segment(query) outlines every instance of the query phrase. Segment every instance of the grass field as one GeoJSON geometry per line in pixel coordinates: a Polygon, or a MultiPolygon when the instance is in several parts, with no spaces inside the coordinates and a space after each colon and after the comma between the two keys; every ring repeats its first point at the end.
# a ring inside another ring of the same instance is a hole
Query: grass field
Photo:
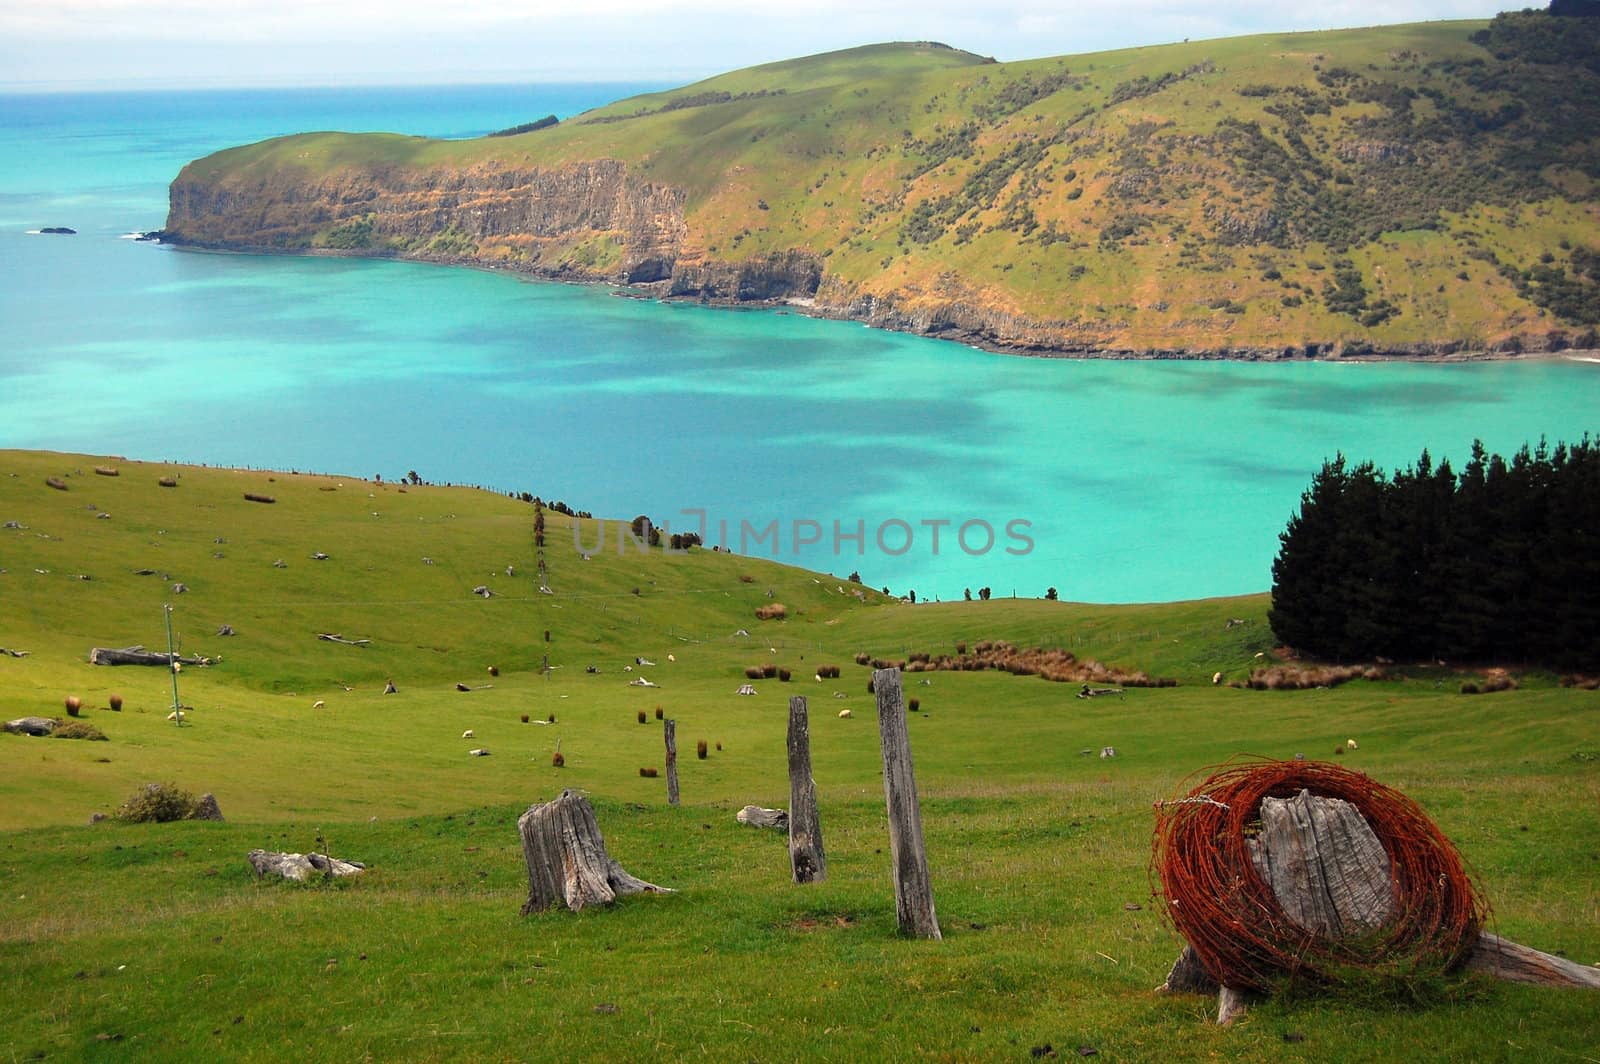
{"type": "Polygon", "coordinates": [[[1213,672],[1237,679],[1272,649],[1264,597],[1118,608],[1015,600],[909,606],[817,574],[717,552],[616,554],[614,544],[582,561],[566,518],[548,515],[548,594],[539,593],[531,506],[500,494],[329,476],[187,468],[72,455],[0,451],[0,525],[0,628],[0,684],[0,716],[57,715],[73,693],[108,743],[0,736],[0,990],[12,1004],[0,1022],[0,1059],[371,1058],[421,1060],[1025,1060],[1092,1047],[1111,1060],[1600,1060],[1600,1005],[1594,995],[1472,980],[1428,989],[1422,1005],[1354,995],[1268,1000],[1230,1030],[1208,1023],[1209,1000],[1152,995],[1181,943],[1155,912],[1147,872],[1153,806],[1197,770],[1237,755],[1329,757],[1351,737],[1361,746],[1337,758],[1417,799],[1467,857],[1507,937],[1590,964],[1600,961],[1600,693],[1559,689],[1552,675],[1522,673],[1518,691],[1467,698],[1450,669],[1402,669],[1402,679],[1296,693],[1212,687],[1213,672]],[[1178,680],[1180,686],[1079,701],[1074,686],[994,673],[907,673],[911,733],[943,943],[896,937],[876,729],[859,652],[891,658],[995,638],[1051,646],[1178,680]],[[677,889],[597,911],[518,916],[525,889],[515,817],[568,786],[589,794],[612,854],[633,874],[677,889]],[[735,823],[741,805],[787,805],[784,736],[788,695],[808,694],[829,879],[792,885],[783,837],[735,823]],[[226,823],[86,824],[153,779],[217,794],[226,823]],[[358,881],[302,886],[256,882],[243,859],[248,849],[323,850],[372,866],[358,881]],[[165,603],[185,653],[221,657],[178,676],[187,725],[167,721],[173,693],[165,670],[89,666],[90,646],[165,645],[165,603]],[[656,705],[678,722],[683,805],[637,770],[663,765],[656,705]],[[739,697],[745,667],[772,662],[795,673],[739,697]],[[754,610],[778,601],[788,619],[758,622],[754,610]],[[372,642],[360,647],[317,640],[319,631],[372,642]],[[812,679],[818,664],[841,665],[839,681],[812,679]]]}

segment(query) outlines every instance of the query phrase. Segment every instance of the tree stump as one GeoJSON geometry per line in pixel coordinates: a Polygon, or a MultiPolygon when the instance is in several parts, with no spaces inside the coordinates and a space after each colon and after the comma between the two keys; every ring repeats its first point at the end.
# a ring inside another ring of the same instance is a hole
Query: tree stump
{"type": "Polygon", "coordinates": [[[583,797],[568,789],[552,802],[532,806],[517,821],[529,880],[529,895],[520,912],[525,915],[563,904],[575,913],[589,905],[608,904],[620,896],[646,892],[668,893],[672,890],[633,877],[609,856],[591,805],[583,797]]]}
{"type": "MultiPolygon", "coordinates": [[[[1402,916],[1389,854],[1359,810],[1349,802],[1302,791],[1292,799],[1262,798],[1259,835],[1246,841],[1251,862],[1290,922],[1310,936],[1330,940],[1361,937],[1391,926],[1402,916]]],[[[1600,971],[1482,932],[1472,950],[1460,961],[1462,967],[1514,981],[1600,989],[1600,971]]],[[[1193,949],[1186,946],[1160,991],[1218,993],[1218,1023],[1224,1026],[1245,1011],[1245,994],[1237,988],[1222,985],[1204,969],[1193,949]]]]}

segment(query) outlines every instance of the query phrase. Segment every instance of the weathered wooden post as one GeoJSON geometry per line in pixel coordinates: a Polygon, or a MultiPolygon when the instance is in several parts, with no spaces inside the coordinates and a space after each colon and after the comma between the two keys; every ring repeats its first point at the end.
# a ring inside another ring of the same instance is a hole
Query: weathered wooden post
{"type": "Polygon", "coordinates": [[[898,926],[902,934],[931,939],[942,939],[936,916],[926,856],[899,672],[896,668],[874,670],[873,683],[878,711],[898,926]]]}
{"type": "Polygon", "coordinates": [[[789,846],[793,877],[796,883],[816,882],[826,879],[826,863],[811,767],[807,702],[803,695],[790,698],[787,744],[791,797],[789,824],[789,846]]]}
{"type": "Polygon", "coordinates": [[[675,719],[665,719],[664,724],[664,736],[666,756],[666,763],[667,792],[669,805],[677,806],[680,802],[675,731],[675,719]]]}

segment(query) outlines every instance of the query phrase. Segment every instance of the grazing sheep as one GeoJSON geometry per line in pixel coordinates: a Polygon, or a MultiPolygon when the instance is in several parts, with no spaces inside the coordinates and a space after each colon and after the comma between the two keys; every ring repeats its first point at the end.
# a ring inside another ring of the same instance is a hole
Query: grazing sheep
{"type": "Polygon", "coordinates": [[[1220,685],[1222,678],[1222,671],[1218,671],[1213,674],[1212,681],[1213,685],[1220,685]]]}
{"type": "Polygon", "coordinates": [[[468,729],[463,732],[461,737],[465,739],[475,738],[475,733],[473,729],[468,729]]]}
{"type": "Polygon", "coordinates": [[[319,699],[313,703],[312,709],[318,709],[325,708],[325,701],[319,699]]]}
{"type": "Polygon", "coordinates": [[[1358,744],[1356,740],[1351,738],[1347,739],[1346,746],[1349,749],[1353,750],[1358,749],[1358,744]]]}
{"type": "Polygon", "coordinates": [[[843,719],[848,719],[853,717],[853,713],[851,709],[847,708],[839,711],[838,716],[843,719]]]}

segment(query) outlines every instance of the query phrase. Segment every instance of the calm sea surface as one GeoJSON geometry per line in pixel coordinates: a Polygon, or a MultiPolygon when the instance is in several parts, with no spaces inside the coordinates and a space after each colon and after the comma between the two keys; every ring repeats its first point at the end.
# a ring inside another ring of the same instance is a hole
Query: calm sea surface
{"type": "Polygon", "coordinates": [[[996,593],[1124,602],[1266,590],[1278,534],[1320,462],[1337,451],[1392,466],[1413,461],[1424,447],[1459,461],[1477,436],[1496,451],[1600,429],[1600,365],[1563,360],[1454,366],[1107,363],[1024,359],[789,314],[669,306],[487,272],[393,263],[212,255],[136,243],[123,235],[163,225],[167,183],[191,157],[264,136],[326,128],[468,137],[551,113],[568,115],[648,86],[536,86],[0,96],[0,447],[45,448],[186,461],[427,478],[534,492],[609,516],[648,513],[678,529],[708,526],[709,541],[782,559],[939,599],[988,584],[996,593]],[[77,237],[36,235],[41,226],[72,226],[77,237]]]}

